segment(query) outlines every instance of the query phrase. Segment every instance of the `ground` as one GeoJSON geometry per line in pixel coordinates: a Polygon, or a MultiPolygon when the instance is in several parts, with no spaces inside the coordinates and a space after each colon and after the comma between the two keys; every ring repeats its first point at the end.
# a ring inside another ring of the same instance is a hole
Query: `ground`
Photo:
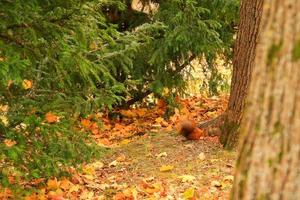
{"type": "MultiPolygon", "coordinates": [[[[197,141],[188,140],[179,134],[180,120],[187,118],[198,123],[217,117],[225,111],[228,97],[210,98],[200,96],[178,101],[181,105],[169,119],[161,116],[166,113],[167,105],[162,101],[158,101],[156,105],[151,108],[139,107],[126,110],[119,110],[114,113],[113,117],[101,114],[92,115],[84,119],[81,119],[79,128],[91,134],[97,144],[104,146],[107,150],[103,157],[90,163],[85,163],[79,168],[70,168],[71,177],[44,179],[39,179],[23,183],[24,187],[35,188],[36,192],[28,195],[25,200],[63,200],[67,199],[74,200],[101,200],[105,199],[110,200],[153,200],[157,199],[168,200],[195,200],[228,199],[233,181],[234,163],[236,152],[224,150],[218,140],[218,136],[210,136],[206,134],[197,141]]],[[[9,190],[0,193],[0,199],[10,199],[11,194],[9,190]]]]}
{"type": "Polygon", "coordinates": [[[224,151],[214,138],[209,140],[206,139],[198,141],[188,141],[176,134],[164,133],[159,134],[155,133],[142,138],[126,145],[124,145],[111,151],[104,160],[104,167],[96,173],[100,185],[105,184],[107,188],[99,192],[99,195],[105,196],[105,199],[111,199],[117,195],[121,198],[126,195],[126,189],[133,188],[138,194],[136,199],[188,199],[189,192],[193,191],[198,198],[195,199],[228,199],[233,177],[233,169],[235,156],[235,152],[224,151]],[[165,171],[161,168],[165,166],[165,171]]]}

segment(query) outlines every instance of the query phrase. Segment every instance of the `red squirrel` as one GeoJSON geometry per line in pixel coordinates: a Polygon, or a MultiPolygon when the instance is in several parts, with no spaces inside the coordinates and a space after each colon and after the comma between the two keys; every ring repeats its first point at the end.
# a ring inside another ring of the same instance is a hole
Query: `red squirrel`
{"type": "Polygon", "coordinates": [[[189,140],[198,140],[202,137],[204,136],[204,132],[200,129],[197,126],[195,122],[191,120],[185,119],[186,120],[182,120],[180,124],[180,129],[179,133],[189,140]]]}

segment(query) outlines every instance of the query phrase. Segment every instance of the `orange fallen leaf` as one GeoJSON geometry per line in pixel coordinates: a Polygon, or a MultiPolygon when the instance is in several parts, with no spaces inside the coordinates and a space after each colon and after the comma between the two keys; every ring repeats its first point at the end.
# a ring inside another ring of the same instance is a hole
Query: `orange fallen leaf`
{"type": "Polygon", "coordinates": [[[50,200],[65,200],[65,198],[61,195],[51,195],[47,198],[50,200]]]}
{"type": "Polygon", "coordinates": [[[53,179],[49,179],[47,182],[47,189],[50,190],[57,190],[60,186],[60,182],[55,178],[53,179]]]}
{"type": "Polygon", "coordinates": [[[45,118],[48,123],[55,123],[59,121],[59,117],[52,113],[53,112],[48,112],[47,114],[46,112],[45,118]]]}
{"type": "Polygon", "coordinates": [[[92,124],[90,120],[86,119],[82,119],[81,121],[81,125],[85,128],[87,129],[91,127],[92,124]]]}
{"type": "Polygon", "coordinates": [[[64,179],[60,181],[60,188],[66,191],[67,190],[69,190],[73,184],[67,179],[64,179]]]}
{"type": "Polygon", "coordinates": [[[4,143],[7,147],[11,147],[15,145],[16,143],[16,141],[10,139],[6,139],[5,138],[4,143]]]}

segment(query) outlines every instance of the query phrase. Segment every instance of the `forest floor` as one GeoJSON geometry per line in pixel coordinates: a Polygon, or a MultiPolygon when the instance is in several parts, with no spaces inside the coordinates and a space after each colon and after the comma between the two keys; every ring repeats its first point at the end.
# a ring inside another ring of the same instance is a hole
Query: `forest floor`
{"type": "Polygon", "coordinates": [[[189,141],[176,134],[161,133],[159,134],[153,134],[126,145],[117,148],[110,152],[103,161],[104,167],[95,173],[98,178],[99,184],[106,188],[98,193],[105,199],[129,199],[136,196],[136,199],[229,199],[229,195],[233,179],[235,152],[226,151],[214,140],[218,138],[205,139],[198,141],[189,141]]]}
{"type": "Polygon", "coordinates": [[[54,178],[47,180],[38,180],[30,185],[37,185],[42,181],[45,185],[38,188],[36,193],[27,196],[26,200],[48,199],[53,200],[75,199],[88,200],[154,200],[158,199],[167,200],[193,200],[198,199],[202,200],[228,199],[233,182],[234,164],[236,152],[224,150],[218,141],[218,137],[204,137],[197,141],[191,141],[178,134],[179,119],[186,118],[199,122],[211,119],[221,114],[226,109],[227,97],[214,98],[194,97],[182,101],[180,110],[175,110],[175,114],[167,120],[161,117],[166,105],[162,102],[158,102],[156,106],[151,109],[140,108],[118,111],[115,119],[109,119],[102,116],[97,116],[104,122],[101,128],[97,125],[97,117],[92,117],[85,119],[81,119],[82,128],[91,132],[93,137],[98,144],[108,149],[101,159],[82,166],[81,170],[69,169],[73,177],[67,178],[54,178]],[[121,114],[121,120],[117,114],[121,114]]]}

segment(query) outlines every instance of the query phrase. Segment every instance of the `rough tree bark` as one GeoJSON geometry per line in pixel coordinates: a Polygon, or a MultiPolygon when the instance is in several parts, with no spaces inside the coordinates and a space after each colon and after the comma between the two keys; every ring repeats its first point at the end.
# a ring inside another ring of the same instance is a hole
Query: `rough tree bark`
{"type": "Polygon", "coordinates": [[[238,133],[243,113],[246,98],[250,82],[257,41],[258,30],[261,18],[262,8],[262,0],[254,0],[250,1],[246,0],[242,0],[240,10],[240,20],[238,28],[237,37],[234,48],[233,70],[231,84],[231,89],[227,111],[215,119],[200,124],[199,128],[207,130],[209,135],[214,134],[219,132],[220,136],[220,141],[226,149],[232,149],[237,145],[238,137],[238,133]]]}
{"type": "Polygon", "coordinates": [[[221,127],[221,134],[220,141],[224,147],[228,148],[232,148],[236,146],[238,139],[238,131],[243,114],[244,106],[247,93],[249,86],[255,53],[259,25],[261,20],[262,6],[261,7],[262,1],[260,0],[254,0],[250,1],[246,0],[241,0],[240,16],[240,20],[234,51],[233,70],[230,96],[227,110],[223,117],[223,124],[221,127]]]}
{"type": "Polygon", "coordinates": [[[241,130],[241,138],[234,184],[233,188],[232,199],[244,200],[265,199],[283,199],[296,200],[300,199],[300,84],[300,0],[265,0],[263,3],[262,17],[255,56],[251,81],[247,103],[247,108],[242,121],[241,130]]]}

